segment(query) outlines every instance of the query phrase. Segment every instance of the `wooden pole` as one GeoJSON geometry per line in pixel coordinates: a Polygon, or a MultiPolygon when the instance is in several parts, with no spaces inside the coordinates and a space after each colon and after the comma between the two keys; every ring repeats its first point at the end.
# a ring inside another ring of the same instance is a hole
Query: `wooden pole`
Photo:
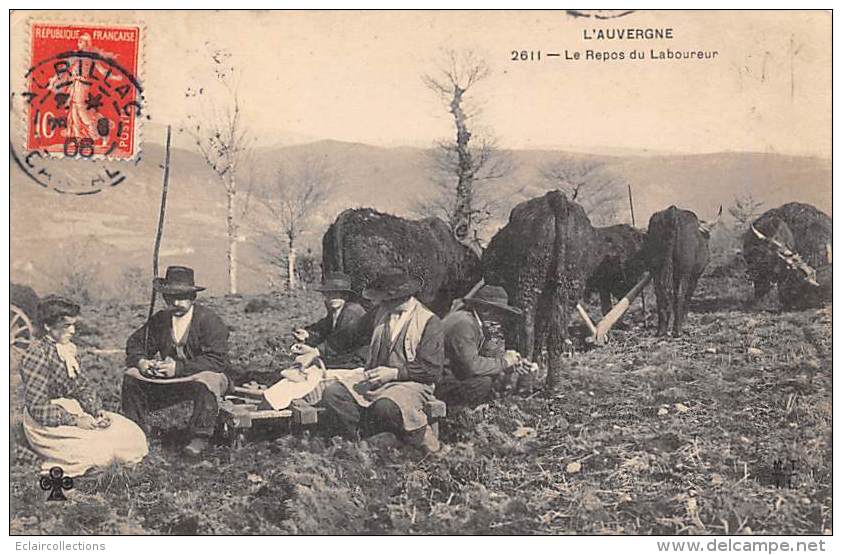
{"type": "MultiPolygon", "coordinates": [[[[631,218],[632,226],[636,227],[634,208],[633,201],[631,185],[627,183],[628,190],[631,218]]],[[[645,297],[645,293],[641,295],[641,299],[643,315],[643,326],[645,330],[647,327],[647,315],[645,297]]]]}
{"type": "Polygon", "coordinates": [[[634,299],[645,287],[649,282],[651,278],[650,273],[645,271],[641,279],[603,318],[596,326],[595,341],[598,344],[603,344],[607,333],[611,328],[623,315],[628,309],[631,303],[634,299]]]}
{"type": "Polygon", "coordinates": [[[592,338],[590,338],[595,340],[597,330],[584,307],[579,303],[577,303],[576,308],[578,313],[590,331],[592,338]]]}
{"type": "MultiPolygon", "coordinates": [[[[153,252],[153,278],[159,277],[159,254],[164,224],[167,197],[170,162],[171,130],[171,126],[167,125],[167,129],[162,193],[158,224],[153,252]]],[[[149,328],[148,323],[150,322],[154,312],[156,297],[156,293],[153,287],[152,291],[147,321],[145,340],[145,346],[148,351],[149,328]]]]}
{"type": "Polygon", "coordinates": [[[451,308],[449,312],[454,312],[460,309],[464,306],[464,299],[470,299],[481,288],[485,285],[484,279],[483,277],[480,281],[475,284],[472,288],[464,297],[455,299],[452,303],[451,308]]]}

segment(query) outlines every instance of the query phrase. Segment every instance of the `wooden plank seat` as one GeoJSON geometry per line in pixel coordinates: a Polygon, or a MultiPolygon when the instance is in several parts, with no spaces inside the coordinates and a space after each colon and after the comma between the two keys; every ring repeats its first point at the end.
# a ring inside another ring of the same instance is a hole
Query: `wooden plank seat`
{"type": "Polygon", "coordinates": [[[292,429],[317,423],[317,409],[300,400],[293,401],[288,409],[273,410],[263,397],[263,390],[259,389],[240,387],[234,387],[233,392],[224,396],[219,405],[219,431],[224,441],[229,443],[236,448],[242,447],[245,443],[254,423],[260,421],[270,424],[286,423],[292,429]]]}
{"type": "Polygon", "coordinates": [[[428,419],[428,422],[437,438],[439,435],[439,424],[440,420],[446,417],[446,404],[440,400],[433,400],[427,402],[424,407],[425,413],[428,419]]]}
{"type": "MultiPolygon", "coordinates": [[[[287,409],[276,410],[271,408],[264,398],[262,389],[239,387],[234,387],[233,392],[225,396],[220,403],[219,420],[219,430],[223,439],[235,448],[242,447],[247,440],[247,436],[252,429],[254,422],[261,421],[267,423],[285,423],[294,431],[300,431],[306,427],[318,425],[323,408],[310,405],[301,399],[294,400],[287,409]]],[[[438,436],[440,420],[446,416],[446,404],[439,400],[433,400],[426,403],[424,409],[434,433],[438,436]]]]}

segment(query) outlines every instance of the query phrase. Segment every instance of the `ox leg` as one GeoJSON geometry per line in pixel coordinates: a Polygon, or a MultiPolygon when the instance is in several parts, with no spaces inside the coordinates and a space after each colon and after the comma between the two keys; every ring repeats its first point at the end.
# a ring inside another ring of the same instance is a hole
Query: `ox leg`
{"type": "MultiPolygon", "coordinates": [[[[550,333],[549,312],[546,307],[554,301],[551,293],[544,291],[538,297],[533,312],[533,336],[527,352],[521,351],[521,355],[534,362],[538,362],[542,358],[545,346],[548,344],[549,339],[548,334],[550,333]]],[[[513,374],[515,377],[517,390],[523,394],[529,394],[534,389],[535,383],[535,378],[532,374],[520,375],[513,374]]]]}
{"type": "MultiPolygon", "coordinates": [[[[536,353],[540,355],[540,347],[536,350],[536,325],[537,316],[535,306],[525,306],[523,313],[523,320],[519,336],[518,352],[527,359],[533,360],[533,354],[536,353]]],[[[522,387],[530,384],[522,384],[521,376],[511,372],[509,376],[509,382],[507,387],[516,391],[522,387]]]]}
{"type": "Polygon", "coordinates": [[[547,308],[553,301],[552,293],[542,292],[536,303],[534,325],[534,338],[532,346],[532,351],[528,358],[532,360],[541,356],[547,343],[547,338],[549,323],[548,319],[550,313],[547,308]]]}
{"type": "Polygon", "coordinates": [[[612,296],[610,291],[606,289],[599,290],[601,305],[601,309],[603,317],[611,310],[612,306],[612,296]]]}
{"type": "Polygon", "coordinates": [[[557,287],[547,308],[549,312],[546,320],[548,333],[547,338],[548,370],[546,388],[547,394],[551,396],[558,392],[561,386],[561,378],[564,358],[565,342],[568,336],[565,313],[568,307],[562,291],[557,287]]]}
{"type": "Polygon", "coordinates": [[[688,284],[687,289],[685,292],[685,296],[686,306],[688,306],[692,298],[698,283],[699,277],[700,279],[700,274],[696,275],[693,275],[690,280],[688,284]]]}
{"type": "Polygon", "coordinates": [[[690,281],[683,278],[679,280],[674,289],[674,295],[673,304],[674,308],[672,334],[674,338],[680,335],[686,313],[688,292],[689,291],[690,281]]]}
{"type": "Polygon", "coordinates": [[[668,298],[665,284],[659,279],[655,284],[655,290],[658,315],[658,319],[657,336],[665,336],[667,333],[669,323],[670,309],[670,299],[668,298]]]}
{"type": "Polygon", "coordinates": [[[535,334],[535,325],[536,317],[534,307],[529,306],[523,310],[523,320],[520,332],[518,350],[523,356],[531,359],[534,350],[535,334]]]}
{"type": "Polygon", "coordinates": [[[754,301],[761,301],[771,290],[772,282],[762,277],[759,276],[754,279],[754,301]]]}

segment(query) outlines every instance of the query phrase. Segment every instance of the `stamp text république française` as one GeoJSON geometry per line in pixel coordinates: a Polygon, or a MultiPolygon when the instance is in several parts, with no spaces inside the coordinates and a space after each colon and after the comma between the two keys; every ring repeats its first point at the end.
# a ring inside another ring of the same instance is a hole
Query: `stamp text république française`
{"type": "MultiPolygon", "coordinates": [[[[42,39],[63,39],[78,40],[85,31],[79,28],[36,26],[34,28],[35,38],[42,39]]],[[[130,29],[93,29],[91,35],[92,40],[97,41],[103,40],[114,41],[137,41],[137,31],[130,29]]]]}

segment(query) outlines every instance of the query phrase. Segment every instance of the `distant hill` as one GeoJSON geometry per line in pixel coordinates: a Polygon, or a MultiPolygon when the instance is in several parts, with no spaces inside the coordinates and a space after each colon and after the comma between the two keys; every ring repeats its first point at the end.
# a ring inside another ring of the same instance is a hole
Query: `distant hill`
{"type": "MultiPolygon", "coordinates": [[[[53,289],[64,265],[96,263],[100,279],[112,292],[120,290],[125,269],[133,266],[149,272],[161,191],[163,147],[150,141],[144,145],[141,162],[125,170],[129,178],[118,187],[96,195],[73,197],[42,190],[11,162],[11,235],[12,279],[32,285],[40,294],[53,289]],[[88,251],[67,262],[58,255],[77,252],[69,247],[94,236],[88,251]]],[[[600,171],[612,177],[618,185],[632,184],[638,227],[645,227],[650,214],[671,204],[694,210],[702,219],[714,217],[720,204],[729,206],[735,197],[747,193],[764,202],[763,210],[791,201],[809,202],[831,215],[831,162],[825,159],[771,154],[731,152],[695,155],[595,155],[549,150],[508,151],[514,168],[511,174],[497,186],[508,205],[489,226],[491,231],[506,222],[509,209],[518,201],[544,193],[550,186],[541,177],[541,168],[549,162],[569,156],[604,163],[600,171]]],[[[334,191],[322,213],[312,218],[312,230],[302,238],[303,247],[319,248],[321,234],[332,219],[344,208],[366,206],[401,215],[409,215],[416,200],[434,191],[429,177],[430,157],[426,149],[406,147],[388,148],[334,141],[317,142],[256,150],[248,173],[254,182],[269,178],[281,160],[304,156],[325,159],[338,178],[334,191]]],[[[225,197],[222,188],[197,154],[180,146],[187,142],[177,136],[173,148],[167,215],[160,264],[182,263],[195,266],[198,279],[214,293],[224,292],[227,281],[225,254],[225,197]]],[[[255,193],[244,190],[238,199],[241,207],[247,204],[241,243],[240,289],[245,293],[266,290],[272,270],[263,260],[261,241],[251,224],[256,217],[255,193]]],[[[618,221],[630,221],[625,205],[618,212],[618,221]]]]}

